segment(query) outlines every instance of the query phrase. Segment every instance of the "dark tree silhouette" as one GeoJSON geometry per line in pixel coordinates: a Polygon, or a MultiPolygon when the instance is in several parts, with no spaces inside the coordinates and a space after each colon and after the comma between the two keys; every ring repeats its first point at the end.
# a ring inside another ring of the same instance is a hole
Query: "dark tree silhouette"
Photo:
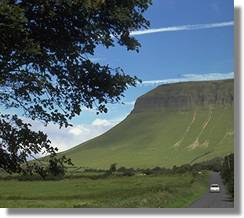
{"type": "Polygon", "coordinates": [[[92,62],[90,57],[94,54],[95,49],[99,44],[108,48],[118,43],[130,50],[138,51],[140,43],[128,33],[132,31],[149,27],[149,23],[143,16],[143,12],[151,5],[151,0],[31,0],[0,0],[0,107],[6,109],[0,112],[0,167],[10,172],[20,172],[30,156],[42,152],[54,155],[57,149],[51,147],[50,142],[44,133],[31,131],[30,125],[25,123],[16,115],[6,114],[8,108],[16,108],[23,111],[23,115],[34,120],[40,120],[46,125],[51,122],[67,127],[70,119],[81,113],[82,107],[95,108],[99,114],[107,111],[106,104],[120,101],[124,91],[130,86],[135,86],[139,79],[125,74],[121,68],[112,69],[110,66],[92,62]]]}

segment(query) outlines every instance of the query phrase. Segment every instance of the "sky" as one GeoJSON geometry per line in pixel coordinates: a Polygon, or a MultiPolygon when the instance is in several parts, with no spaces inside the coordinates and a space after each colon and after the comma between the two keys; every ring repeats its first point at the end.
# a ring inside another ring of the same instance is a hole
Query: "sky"
{"type": "Polygon", "coordinates": [[[59,129],[58,126],[51,124],[45,128],[37,121],[32,122],[33,129],[41,130],[47,133],[52,141],[52,145],[56,146],[62,151],[72,147],[99,135],[105,132],[124,119],[132,110],[137,97],[138,97],[161,84],[184,81],[197,80],[208,80],[233,78],[234,74],[234,11],[233,0],[153,0],[153,4],[144,14],[151,24],[149,30],[141,30],[131,33],[142,45],[138,54],[132,51],[128,52],[125,47],[117,45],[113,48],[107,49],[101,46],[97,48],[94,55],[91,60],[104,64],[108,64],[112,67],[122,67],[127,74],[139,77],[143,82],[135,88],[131,87],[125,92],[125,96],[122,100],[124,104],[119,103],[112,105],[108,105],[108,113],[97,115],[95,111],[84,109],[80,116],[73,119],[71,122],[74,126],[67,129],[59,129]]]}

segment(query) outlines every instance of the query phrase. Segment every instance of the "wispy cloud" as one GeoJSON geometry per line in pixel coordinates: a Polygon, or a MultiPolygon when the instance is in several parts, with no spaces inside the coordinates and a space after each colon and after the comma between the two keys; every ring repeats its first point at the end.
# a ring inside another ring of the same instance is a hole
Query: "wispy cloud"
{"type": "Polygon", "coordinates": [[[186,79],[199,81],[204,80],[212,80],[229,79],[234,78],[234,72],[231,72],[227,73],[213,73],[197,74],[185,74],[182,76],[186,79]]]}
{"type": "Polygon", "coordinates": [[[34,121],[27,118],[23,118],[24,121],[29,123],[32,125],[32,129],[36,131],[42,131],[48,135],[48,137],[51,141],[52,146],[56,147],[60,150],[58,151],[63,151],[68,149],[74,146],[84,142],[100,135],[104,133],[113,127],[124,119],[124,117],[116,119],[111,120],[95,118],[91,123],[85,124],[79,124],[75,125],[74,123],[72,127],[64,128],[59,129],[59,125],[51,124],[47,125],[49,126],[44,126],[41,122],[37,121],[34,121]]]}
{"type": "Polygon", "coordinates": [[[234,22],[233,21],[230,21],[226,22],[213,23],[203,24],[185,25],[178,26],[174,26],[158,28],[144,30],[134,31],[129,34],[132,36],[148,34],[163,32],[167,32],[184,31],[195,30],[204,29],[219,28],[223,27],[232,26],[234,25],[234,22]]]}
{"type": "Polygon", "coordinates": [[[135,103],[135,101],[128,101],[124,102],[124,105],[134,105],[135,103]]]}
{"type": "Polygon", "coordinates": [[[150,80],[144,81],[139,85],[144,86],[156,86],[160,84],[164,84],[181,82],[194,81],[201,81],[214,80],[229,79],[234,78],[234,72],[229,72],[231,73],[214,73],[196,74],[184,74],[182,75],[178,78],[167,79],[159,80],[150,80]]]}

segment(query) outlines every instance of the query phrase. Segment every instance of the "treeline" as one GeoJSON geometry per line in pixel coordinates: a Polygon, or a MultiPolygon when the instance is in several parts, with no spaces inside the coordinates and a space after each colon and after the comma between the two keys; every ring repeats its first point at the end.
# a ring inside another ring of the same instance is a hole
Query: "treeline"
{"type": "MultiPolygon", "coordinates": [[[[82,171],[84,172],[79,175],[87,173],[87,177],[94,178],[101,178],[112,175],[121,176],[147,175],[166,174],[176,174],[190,172],[194,173],[198,173],[201,171],[206,170],[219,172],[221,169],[223,161],[223,158],[215,158],[213,159],[202,162],[193,164],[186,164],[179,166],[173,166],[172,168],[168,168],[162,167],[157,166],[153,168],[148,168],[144,169],[140,168],[128,168],[123,166],[119,166],[115,163],[111,164],[110,168],[106,170],[101,169],[97,169],[87,168],[82,171]],[[97,175],[93,174],[97,172],[97,175]]],[[[71,175],[68,177],[72,177],[71,175]]]]}
{"type": "MultiPolygon", "coordinates": [[[[120,167],[113,171],[119,173],[125,176],[131,176],[137,174],[151,175],[154,174],[174,174],[190,172],[197,173],[204,170],[217,171],[218,173],[221,169],[221,167],[223,160],[223,158],[215,158],[210,160],[198,163],[192,164],[186,164],[179,166],[173,166],[172,168],[168,168],[156,166],[157,167],[144,169],[136,168],[137,169],[132,168],[120,167]]],[[[113,167],[114,169],[114,164],[113,167]]]]}
{"type": "Polygon", "coordinates": [[[221,170],[221,177],[223,178],[224,182],[227,187],[228,190],[232,197],[233,199],[234,197],[234,155],[233,153],[225,157],[224,158],[224,159],[221,170]]]}

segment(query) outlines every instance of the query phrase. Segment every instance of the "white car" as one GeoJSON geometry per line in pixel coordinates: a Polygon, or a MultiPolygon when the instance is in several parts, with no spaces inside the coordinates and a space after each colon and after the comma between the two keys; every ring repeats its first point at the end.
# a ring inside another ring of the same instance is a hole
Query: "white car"
{"type": "Polygon", "coordinates": [[[209,189],[211,193],[219,193],[220,191],[220,186],[217,184],[211,184],[209,189]]]}

